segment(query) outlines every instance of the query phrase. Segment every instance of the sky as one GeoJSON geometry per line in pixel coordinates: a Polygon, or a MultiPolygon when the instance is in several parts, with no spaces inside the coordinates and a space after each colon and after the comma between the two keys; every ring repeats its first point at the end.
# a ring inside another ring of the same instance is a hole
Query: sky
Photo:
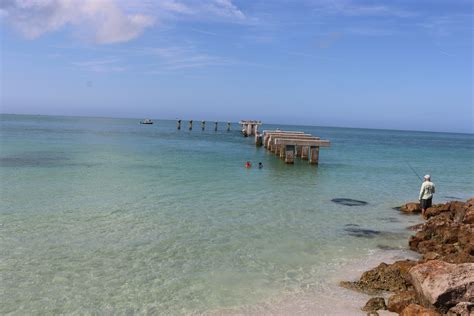
{"type": "Polygon", "coordinates": [[[0,5],[1,49],[0,90],[0,113],[120,117],[236,121],[243,119],[259,119],[266,123],[459,132],[473,133],[473,0],[392,0],[388,1],[348,0],[112,0],[1,0],[0,5]]]}

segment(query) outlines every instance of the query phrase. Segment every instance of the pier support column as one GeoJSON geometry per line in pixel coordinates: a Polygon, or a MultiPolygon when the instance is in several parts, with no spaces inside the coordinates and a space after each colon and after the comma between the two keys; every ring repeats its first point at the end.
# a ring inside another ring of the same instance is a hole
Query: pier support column
{"type": "Polygon", "coordinates": [[[309,163],[312,164],[318,164],[319,160],[319,146],[311,146],[310,149],[310,158],[309,163]]]}
{"type": "Polygon", "coordinates": [[[190,120],[189,123],[189,130],[192,130],[193,124],[193,120],[190,120]]]}
{"type": "Polygon", "coordinates": [[[201,128],[204,132],[205,128],[205,121],[201,121],[201,128]]]}
{"type": "Polygon", "coordinates": [[[217,131],[218,129],[218,122],[217,121],[213,124],[215,124],[214,131],[217,131]]]}
{"type": "Polygon", "coordinates": [[[230,131],[231,129],[231,123],[229,122],[227,122],[227,131],[230,131]]]}
{"type": "Polygon", "coordinates": [[[285,163],[289,164],[293,164],[294,163],[295,147],[294,145],[286,145],[285,148],[285,163]]]}
{"type": "Polygon", "coordinates": [[[177,129],[180,130],[181,128],[181,122],[183,121],[179,120],[177,122],[177,129]]]}
{"type": "Polygon", "coordinates": [[[302,146],[297,146],[299,145],[295,146],[295,153],[296,157],[300,157],[301,155],[302,150],[302,146]]]}
{"type": "Polygon", "coordinates": [[[246,131],[248,136],[254,135],[253,134],[253,126],[252,124],[248,124],[247,126],[247,130],[246,131]]]}
{"type": "Polygon", "coordinates": [[[308,156],[309,148],[308,146],[302,146],[301,153],[301,159],[304,160],[308,160],[308,156]]]}
{"type": "Polygon", "coordinates": [[[285,145],[278,145],[279,149],[279,156],[281,159],[285,159],[286,155],[286,150],[285,145]]]}
{"type": "Polygon", "coordinates": [[[261,147],[262,146],[262,142],[263,136],[260,134],[256,134],[255,137],[255,144],[257,147],[261,147]]]}

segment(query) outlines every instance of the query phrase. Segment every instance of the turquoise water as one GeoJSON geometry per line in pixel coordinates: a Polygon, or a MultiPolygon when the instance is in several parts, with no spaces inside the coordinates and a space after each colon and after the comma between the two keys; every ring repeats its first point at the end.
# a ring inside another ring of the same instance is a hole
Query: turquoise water
{"type": "Polygon", "coordinates": [[[139,125],[138,120],[123,119],[1,115],[0,172],[1,179],[0,242],[0,314],[107,313],[191,314],[234,309],[283,297],[327,290],[329,282],[328,272],[366,257],[381,248],[405,248],[409,233],[404,227],[418,221],[417,217],[401,215],[391,208],[417,198],[420,182],[409,165],[421,175],[430,172],[437,187],[436,202],[457,198],[465,199],[474,194],[474,135],[296,126],[263,125],[265,129],[300,130],[331,140],[333,147],[321,150],[319,167],[297,160],[294,166],[287,165],[263,148],[255,148],[252,138],[242,138],[237,124],[227,133],[223,124],[216,133],[211,125],[204,133],[197,125],[191,133],[186,127],[177,132],[174,121],[158,121],[153,125],[139,125]],[[335,197],[353,198],[366,201],[368,205],[349,207],[330,202],[335,197]],[[247,160],[264,163],[264,169],[242,167],[247,160]],[[350,228],[370,229],[377,232],[354,236],[350,228]]]}

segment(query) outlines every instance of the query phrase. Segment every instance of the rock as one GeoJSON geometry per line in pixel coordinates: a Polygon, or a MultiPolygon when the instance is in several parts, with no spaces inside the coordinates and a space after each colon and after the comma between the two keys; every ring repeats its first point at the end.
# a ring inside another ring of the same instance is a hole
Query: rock
{"type": "Polygon", "coordinates": [[[413,231],[417,231],[421,230],[424,226],[424,223],[419,223],[421,224],[411,225],[413,226],[408,226],[407,229],[413,231]]]}
{"type": "Polygon", "coordinates": [[[422,254],[431,254],[423,256],[423,261],[437,259],[452,263],[463,263],[474,262],[474,224],[469,223],[474,220],[474,207],[467,207],[468,203],[458,202],[455,201],[435,207],[444,211],[434,216],[430,217],[416,234],[409,239],[409,248],[422,254]]]}
{"type": "Polygon", "coordinates": [[[438,215],[444,212],[449,212],[450,210],[450,203],[445,203],[447,204],[438,204],[434,205],[426,210],[425,215],[425,219],[429,219],[430,218],[438,215]]]}
{"type": "Polygon", "coordinates": [[[371,311],[385,310],[386,308],[385,299],[382,297],[375,297],[370,299],[369,299],[365,305],[362,309],[362,311],[373,312],[371,311]]]}
{"type": "Polygon", "coordinates": [[[423,261],[425,262],[431,260],[439,259],[442,256],[438,253],[434,252],[428,252],[424,254],[423,255],[423,261]]]}
{"type": "Polygon", "coordinates": [[[412,290],[413,291],[407,291],[399,292],[389,297],[388,302],[387,309],[392,312],[400,313],[409,305],[413,303],[414,304],[418,304],[417,294],[416,292],[412,290]]]}
{"type": "Polygon", "coordinates": [[[398,261],[392,264],[381,263],[380,265],[370,270],[363,273],[359,281],[353,282],[341,282],[340,285],[347,288],[366,293],[371,295],[379,293],[382,291],[390,291],[394,292],[403,291],[411,289],[409,271],[417,262],[410,260],[404,260],[402,261],[398,261]]]}
{"type": "Polygon", "coordinates": [[[469,316],[474,315],[474,303],[470,302],[460,302],[462,303],[458,303],[455,307],[453,307],[448,311],[447,316],[469,316]]]}
{"type": "Polygon", "coordinates": [[[407,214],[416,214],[421,213],[421,210],[420,203],[414,202],[410,202],[400,207],[400,211],[407,214]]]}
{"type": "Polygon", "coordinates": [[[378,316],[398,316],[398,313],[391,312],[387,310],[380,310],[376,312],[380,315],[378,316]]]}
{"type": "Polygon", "coordinates": [[[474,263],[452,264],[437,260],[433,260],[415,266],[410,269],[409,273],[411,280],[420,300],[424,305],[428,304],[434,306],[444,313],[454,306],[461,302],[468,301],[474,301],[474,263]]]}
{"type": "Polygon", "coordinates": [[[415,304],[409,304],[400,314],[400,316],[441,316],[441,314],[436,311],[432,309],[429,309],[419,305],[415,304]]]}
{"type": "Polygon", "coordinates": [[[466,201],[466,205],[467,204],[470,206],[474,206],[474,197],[471,198],[466,201]]]}
{"type": "Polygon", "coordinates": [[[474,224],[474,206],[470,206],[466,211],[463,218],[462,222],[466,224],[474,224]]]}

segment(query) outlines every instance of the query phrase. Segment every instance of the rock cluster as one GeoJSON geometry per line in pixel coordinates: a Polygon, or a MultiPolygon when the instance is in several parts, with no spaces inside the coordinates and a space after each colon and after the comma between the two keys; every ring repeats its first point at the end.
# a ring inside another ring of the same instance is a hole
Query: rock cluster
{"type": "MultiPolygon", "coordinates": [[[[371,295],[380,294],[386,291],[393,292],[385,305],[384,297],[374,297],[361,309],[371,315],[377,315],[377,310],[387,310],[404,316],[423,315],[474,316],[474,197],[464,202],[456,201],[434,205],[424,213],[425,223],[411,227],[417,233],[409,239],[409,248],[423,255],[418,262],[410,260],[397,261],[391,264],[382,263],[378,266],[363,273],[359,280],[354,282],[341,282],[341,286],[366,293],[371,295]]],[[[418,203],[408,203],[398,209],[402,212],[416,214],[421,212],[418,203]]]]}

